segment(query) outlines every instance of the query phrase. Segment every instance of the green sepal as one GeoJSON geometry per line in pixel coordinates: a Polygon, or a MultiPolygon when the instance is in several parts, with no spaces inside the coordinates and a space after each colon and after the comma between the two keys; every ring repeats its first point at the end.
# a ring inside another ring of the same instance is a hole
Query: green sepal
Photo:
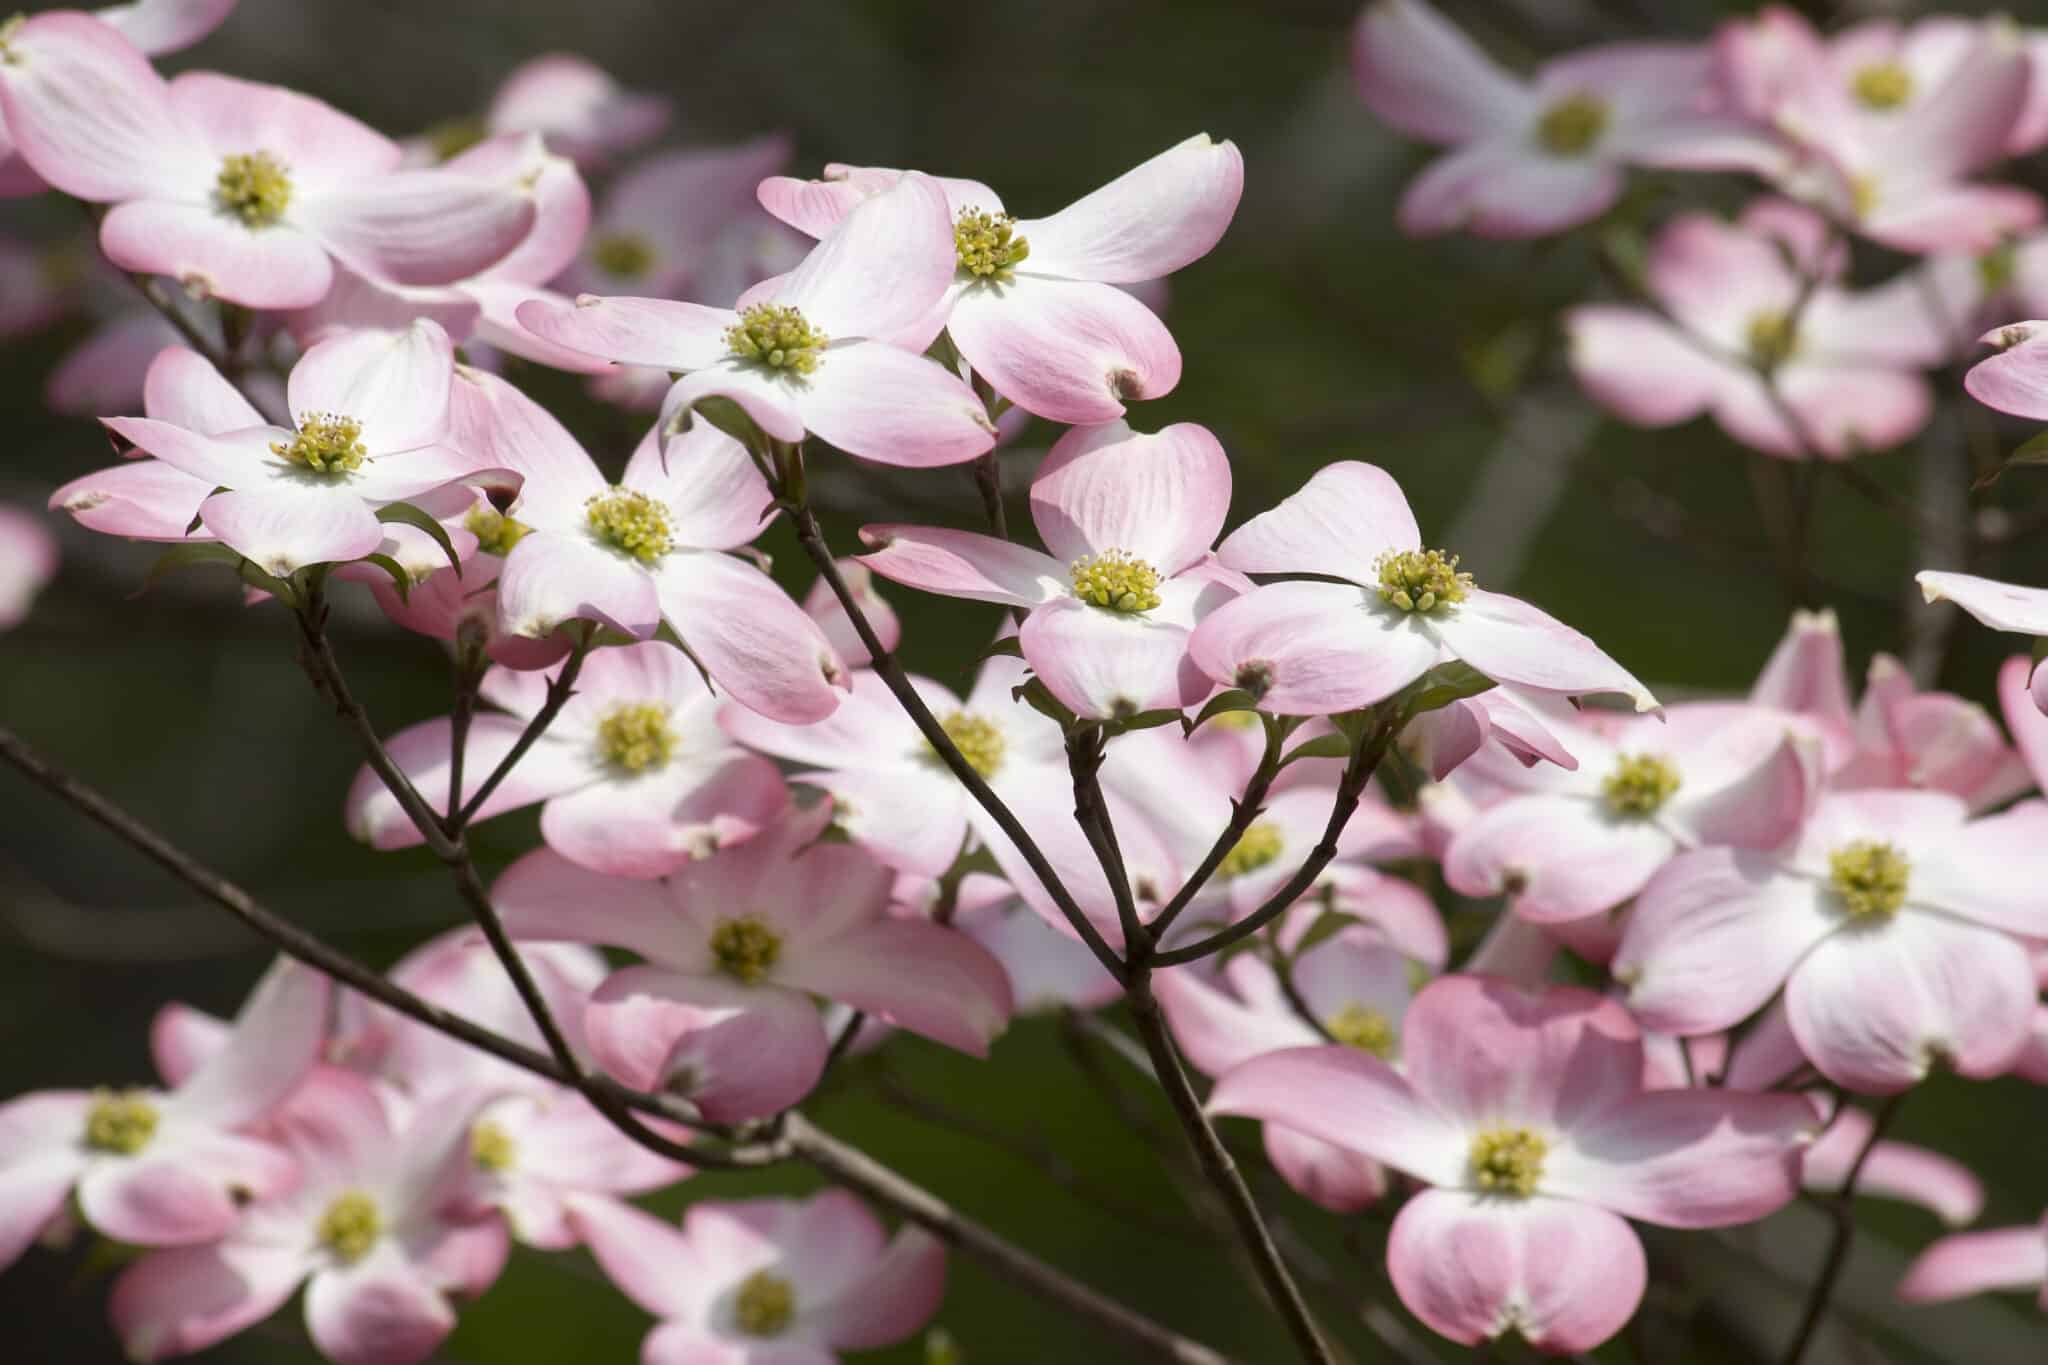
{"type": "Polygon", "coordinates": [[[459,577],[461,573],[461,560],[445,527],[437,520],[417,506],[404,502],[394,502],[379,508],[376,513],[378,522],[386,524],[401,523],[418,529],[429,535],[441,549],[459,577]]]}

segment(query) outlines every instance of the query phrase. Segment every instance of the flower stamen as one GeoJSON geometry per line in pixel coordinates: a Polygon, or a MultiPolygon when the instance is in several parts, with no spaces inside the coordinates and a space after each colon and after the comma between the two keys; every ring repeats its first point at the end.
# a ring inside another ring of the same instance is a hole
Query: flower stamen
{"type": "Polygon", "coordinates": [[[795,1316],[795,1292],[791,1282],[764,1269],[751,1274],[740,1286],[733,1301],[734,1320],[741,1332],[754,1337],[775,1337],[786,1331],[795,1316]]]}
{"type": "Polygon", "coordinates": [[[489,1119],[482,1119],[473,1124],[470,1135],[470,1152],[472,1160],[478,1169],[493,1173],[501,1173],[511,1168],[517,1160],[517,1143],[499,1123],[489,1119]]]}
{"type": "Polygon", "coordinates": [[[1492,1194],[1525,1198],[1534,1194],[1540,1184],[1549,1147],[1547,1140],[1530,1129],[1501,1127],[1479,1133],[1472,1141],[1468,1161],[1472,1176],[1479,1189],[1492,1194]]]}
{"type": "Polygon", "coordinates": [[[1651,754],[1624,754],[1619,756],[1614,768],[1602,781],[1601,793],[1608,810],[1618,817],[1645,818],[1657,812],[1681,786],[1681,777],[1675,765],[1662,756],[1651,754]]]}
{"type": "Polygon", "coordinates": [[[1220,879],[1227,880],[1242,876],[1269,865],[1278,859],[1284,850],[1285,839],[1278,827],[1269,822],[1261,821],[1250,825],[1217,866],[1216,874],[1220,879]]]}
{"type": "Polygon", "coordinates": [[[1458,556],[1432,550],[1389,552],[1381,555],[1374,564],[1379,578],[1378,592],[1383,601],[1404,612],[1429,614],[1447,606],[1463,602],[1475,583],[1472,574],[1457,571],[1458,556]]]}
{"type": "Polygon", "coordinates": [[[752,916],[721,920],[713,931],[710,945],[715,964],[720,971],[744,984],[753,985],[764,979],[779,959],[782,943],[781,936],[760,919],[752,916]]]}
{"type": "Polygon", "coordinates": [[[586,518],[589,529],[603,542],[646,564],[658,562],[673,546],[673,531],[667,506],[641,491],[615,487],[611,492],[592,496],[586,503],[586,518]]]}
{"type": "Polygon", "coordinates": [[[630,231],[619,231],[599,236],[592,245],[590,252],[591,261],[599,269],[612,276],[623,279],[638,279],[651,271],[658,256],[653,243],[643,234],[630,231]]]}
{"type": "Polygon", "coordinates": [[[957,709],[940,718],[941,728],[973,770],[984,779],[992,777],[1000,769],[1006,755],[1007,741],[1003,731],[988,718],[957,709]]]}
{"type": "Polygon", "coordinates": [[[1850,87],[1856,99],[1868,109],[1883,111],[1895,110],[1910,101],[1914,90],[1914,80],[1909,70],[1896,61],[1885,61],[1864,66],[1854,73],[1850,87]]]}
{"type": "Polygon", "coordinates": [[[993,214],[964,208],[958,216],[954,230],[958,268],[977,278],[1007,282],[1016,266],[1029,256],[1028,240],[1014,235],[1015,217],[1006,213],[993,214]]]}
{"type": "Polygon", "coordinates": [[[323,476],[335,477],[357,470],[369,456],[361,436],[361,423],[355,419],[341,414],[308,412],[300,415],[297,433],[290,442],[274,442],[269,445],[272,453],[323,476]]]}
{"type": "Polygon", "coordinates": [[[1902,851],[1887,841],[1855,840],[1829,853],[1830,885],[1844,911],[1857,918],[1875,918],[1893,915],[1905,902],[1910,876],[1910,863],[1902,851]]]}
{"type": "Polygon", "coordinates": [[[1109,549],[1074,560],[1070,567],[1070,577],[1075,596],[1084,602],[1103,609],[1129,614],[1141,613],[1159,607],[1161,600],[1157,590],[1161,578],[1154,567],[1121,549],[1109,549]]]}
{"type": "Polygon", "coordinates": [[[347,1191],[335,1198],[322,1214],[316,1228],[316,1240],[345,1264],[353,1264],[369,1253],[383,1232],[382,1218],[375,1201],[368,1195],[359,1191],[347,1191]]]}
{"type": "Polygon", "coordinates": [[[502,558],[509,554],[512,548],[531,531],[531,527],[483,503],[479,503],[465,516],[464,527],[477,538],[479,552],[502,558]]]}
{"type": "Polygon", "coordinates": [[[1325,1021],[1324,1028],[1336,1042],[1387,1060],[1392,1057],[1396,1036],[1391,1022],[1385,1014],[1364,1005],[1349,1003],[1325,1021]]]}
{"type": "Polygon", "coordinates": [[[675,754],[679,739],[669,722],[670,707],[655,703],[626,703],[613,708],[598,722],[597,741],[599,752],[607,762],[631,774],[665,767],[675,754]]]}
{"type": "Polygon", "coordinates": [[[1604,134],[1611,121],[1611,111],[1607,101],[1586,92],[1577,92],[1555,102],[1541,115],[1536,127],[1536,139],[1544,150],[1561,157],[1576,157],[1587,154],[1604,134]]]}
{"type": "Polygon", "coordinates": [[[140,1090],[115,1091],[101,1090],[96,1092],[86,1118],[83,1141],[92,1150],[121,1155],[134,1155],[148,1145],[154,1136],[159,1120],[159,1112],[146,1093],[140,1090]]]}
{"type": "Polygon", "coordinates": [[[757,304],[742,310],[739,321],[727,330],[724,337],[733,354],[743,359],[755,361],[771,369],[808,375],[815,370],[830,338],[809,324],[797,308],[783,305],[757,304]]]}
{"type": "Polygon", "coordinates": [[[268,227],[281,220],[292,199],[292,183],[286,165],[269,151],[226,155],[217,176],[214,192],[216,206],[251,228],[268,227]]]}

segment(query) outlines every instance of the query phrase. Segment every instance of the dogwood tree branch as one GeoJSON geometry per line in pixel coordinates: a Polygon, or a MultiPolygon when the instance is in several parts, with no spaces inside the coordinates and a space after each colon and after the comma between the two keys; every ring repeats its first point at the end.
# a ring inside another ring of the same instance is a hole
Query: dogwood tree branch
{"type": "Polygon", "coordinates": [[[1867,1162],[1896,1115],[1908,1091],[1898,1093],[1885,1102],[1875,1114],[1870,1131],[1845,1176],[1841,1186],[1830,1199],[1826,1207],[1835,1224],[1828,1248],[1793,1338],[1779,1365],[1799,1365],[1817,1336],[1848,1259],[1857,1228],[1853,1208],[1857,1186],[1867,1162]]]}

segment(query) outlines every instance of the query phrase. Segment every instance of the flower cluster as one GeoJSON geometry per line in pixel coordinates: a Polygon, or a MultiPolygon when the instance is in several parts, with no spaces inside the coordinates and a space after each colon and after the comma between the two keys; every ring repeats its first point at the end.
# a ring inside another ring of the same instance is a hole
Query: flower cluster
{"type": "MultiPolygon", "coordinates": [[[[150,65],[232,8],[142,2],[99,15],[54,11],[0,27],[7,175],[95,206],[99,250],[153,308],[85,394],[122,458],[48,498],[87,531],[167,547],[159,567],[228,566],[364,750],[341,823],[376,851],[428,846],[472,918],[373,974],[225,888],[214,896],[287,949],[232,1024],[169,1005],[150,1035],[161,1086],[32,1093],[0,1106],[0,1265],[83,1229],[136,1253],[112,1286],[110,1315],[135,1360],[200,1352],[303,1296],[312,1342],[342,1365],[425,1361],[513,1252],[586,1248],[618,1291],[655,1316],[646,1361],[816,1364],[913,1338],[943,1307],[947,1240],[1175,1359],[1213,1357],[1050,1269],[814,1127],[803,1106],[900,1032],[984,1059],[1016,1016],[1058,1011],[1077,1036],[1139,1034],[1148,1083],[1163,1089],[1225,1211],[1307,1362],[1330,1360],[1215,1117],[1259,1120],[1267,1165],[1314,1211],[1386,1210],[1385,1271],[1400,1305],[1451,1342],[1590,1352],[1644,1311],[1652,1258],[1632,1222],[1685,1231],[1757,1223],[1800,1196],[1905,1198],[1961,1228],[1985,1202],[1967,1168],[1883,1135],[1897,1098],[1937,1073],[2047,1080],[2048,683],[2015,657],[1996,683],[2006,723],[1879,654],[1857,699],[1834,615],[1802,610],[1746,695],[1659,699],[1605,649],[1425,532],[1392,472],[1357,458],[1327,462],[1272,507],[1233,510],[1233,461],[1214,430],[1143,415],[1182,375],[1157,285],[1218,247],[1245,186],[1238,148],[1197,134],[1045,217],[1019,216],[980,180],[854,164],[795,179],[783,138],[629,159],[671,111],[572,57],[515,72],[486,113],[403,145],[298,92],[150,65]],[[451,656],[452,705],[387,734],[354,697],[329,624],[349,599],[451,656]],[[987,528],[876,520],[834,556],[812,475],[974,465],[987,528]],[[877,585],[993,606],[965,692],[895,661],[902,624],[877,585]],[[804,1199],[692,1200],[678,1226],[630,1203],[708,1168],[807,1162],[838,1186],[804,1199]],[[559,369],[632,416],[641,440],[593,450],[540,398],[532,367],[559,369]],[[538,843],[486,876],[468,844],[477,824],[538,806],[538,843]],[[1055,423],[1023,493],[1030,530],[1011,529],[997,445],[1055,423]],[[818,575],[798,602],[754,544],[779,519],[818,575]]],[[[1775,9],[1697,46],[1630,43],[1510,75],[1419,0],[1374,0],[1354,33],[1359,91],[1397,129],[1453,148],[1404,197],[1405,228],[1528,237],[1601,220],[1629,297],[1570,310],[1571,369],[1597,402],[1644,426],[1704,415],[1764,454],[1842,460],[1913,436],[1970,329],[2048,268],[2034,196],[1978,177],[2048,139],[2031,48],[2003,21],[1870,25],[1827,38],[1775,9]],[[1756,175],[1775,189],[1730,220],[1684,211],[1643,236],[1621,193],[1630,167],[1756,175]],[[1851,284],[1852,236],[1925,259],[1880,285],[1851,284]]],[[[2048,1279],[2048,1237],[2030,1228],[1937,1242],[1899,1288],[1914,1301],[2048,1279]]],[[[1985,403],[2048,420],[2048,337],[2018,323],[1968,381],[1985,403]]],[[[0,626],[13,624],[53,565],[42,526],[0,508],[0,626]]],[[[2048,597],[1955,573],[1921,578],[1997,626],[2048,636],[2048,597]]],[[[0,732],[0,753],[132,840],[135,835],[0,732]]]]}

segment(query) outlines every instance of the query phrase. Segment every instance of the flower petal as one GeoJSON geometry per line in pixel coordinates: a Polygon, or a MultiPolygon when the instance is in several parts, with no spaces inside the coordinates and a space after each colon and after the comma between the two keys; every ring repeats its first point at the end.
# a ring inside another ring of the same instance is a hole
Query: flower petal
{"type": "Polygon", "coordinates": [[[675,758],[663,771],[634,778],[602,781],[550,800],[542,813],[541,831],[547,845],[580,865],[601,873],[628,878],[657,878],[725,844],[742,840],[777,820],[788,804],[787,790],[775,766],[756,756],[729,751],[723,758],[675,758]]]}
{"type": "Polygon", "coordinates": [[[319,1351],[336,1365],[414,1365],[430,1356],[455,1326],[456,1315],[448,1299],[419,1273],[419,1267],[394,1251],[378,1251],[355,1265],[325,1268],[314,1274],[308,1283],[304,1305],[307,1330],[319,1351]]]}
{"type": "Polygon", "coordinates": [[[1226,538],[1216,553],[1227,566],[1248,573],[1315,573],[1339,576],[1362,586],[1378,582],[1377,559],[1385,553],[1420,549],[1420,533],[1406,498],[1396,481],[1380,467],[1356,461],[1342,461],[1322,467],[1302,488],[1271,509],[1256,516],[1226,538]]]}
{"type": "Polygon", "coordinates": [[[326,1041],[331,995],[329,980],[318,971],[281,957],[266,972],[238,1013],[223,1047],[209,1056],[175,1090],[172,1102],[181,1116],[198,1117],[222,1129],[242,1128],[265,1116],[291,1093],[318,1058],[326,1041]]]}
{"type": "Polygon", "coordinates": [[[777,981],[851,1006],[891,1024],[977,1056],[986,1056],[988,1043],[1006,1027],[1013,1005],[1007,973],[984,947],[953,929],[916,920],[885,918],[821,942],[793,943],[775,973],[777,981]]]}
{"type": "Polygon", "coordinates": [[[1257,1056],[1222,1075],[1207,1102],[1211,1113],[1259,1118],[1364,1154],[1432,1184],[1458,1184],[1464,1180],[1468,1135],[1414,1090],[1408,1079],[1380,1060],[1351,1048],[1332,1045],[1288,1049],[1257,1056]]]}
{"type": "Polygon", "coordinates": [[[113,1326],[130,1360],[151,1361],[198,1352],[260,1321],[285,1304],[310,1268],[305,1257],[294,1248],[232,1241],[156,1252],[126,1268],[115,1282],[108,1303],[113,1326]]]}
{"type": "Polygon", "coordinates": [[[1596,304],[1572,308],[1566,318],[1573,375],[1592,398],[1625,420],[1641,426],[1662,427],[1689,420],[1705,411],[1727,380],[1728,368],[1647,308],[1596,304]]]}
{"type": "Polygon", "coordinates": [[[1927,602],[1951,601],[1981,623],[1995,630],[2048,637],[2048,589],[2027,588],[1966,574],[1940,571],[1921,571],[1915,578],[1927,602]]]}
{"type": "Polygon", "coordinates": [[[1720,1227],[1756,1221],[1784,1206],[1798,1194],[1800,1163],[1804,1144],[1818,1126],[1811,1106],[1798,1094],[1754,1095],[1722,1090],[1672,1090],[1651,1092],[1610,1107],[1578,1125],[1546,1156],[1542,1187],[1546,1194],[1583,1201],[1641,1221],[1682,1228],[1720,1227]]]}
{"type": "Polygon", "coordinates": [[[715,683],[736,700],[770,718],[798,725],[820,720],[837,708],[849,673],[819,627],[765,573],[730,555],[708,552],[672,552],[657,569],[654,579],[663,615],[715,683]]]}
{"type": "Polygon", "coordinates": [[[538,531],[521,538],[505,561],[497,583],[499,622],[505,633],[531,639],[544,638],[568,620],[592,620],[639,640],[651,636],[660,625],[662,610],[654,577],[637,562],[592,543],[581,535],[538,531]]]}
{"type": "Polygon", "coordinates": [[[334,274],[332,262],[318,240],[285,222],[256,230],[207,206],[161,200],[136,200],[116,205],[100,223],[100,243],[108,259],[129,272],[165,275],[198,292],[247,307],[267,310],[301,308],[316,304],[328,293],[334,274]]]}
{"type": "MultiPolygon", "coordinates": [[[[543,739],[525,754],[477,812],[475,819],[484,819],[552,797],[594,779],[593,762],[570,745],[543,739]]],[[[352,836],[382,850],[416,846],[424,837],[376,773],[366,765],[359,769],[345,800],[345,822],[352,836]]],[[[428,802],[438,808],[446,801],[452,745],[452,722],[444,717],[413,725],[386,740],[387,753],[428,802]]],[[[515,746],[524,728],[523,719],[487,714],[473,718],[465,747],[463,800],[467,800],[515,746]]]]}
{"type": "Polygon", "coordinates": [[[830,1040],[816,1010],[803,994],[770,986],[749,986],[719,977],[686,975],[650,965],[616,971],[594,994],[584,1020],[591,1053],[608,1072],[631,1086],[669,1090],[691,1099],[713,1122],[741,1121],[777,1113],[807,1095],[822,1075],[830,1040]]]}
{"type": "Polygon", "coordinates": [[[706,423],[698,423],[662,443],[655,430],[636,448],[621,482],[660,501],[668,510],[671,530],[678,544],[700,549],[729,550],[748,543],[761,534],[774,514],[773,498],[761,473],[740,443],[706,423]]]}
{"type": "Polygon", "coordinates": [[[572,303],[537,300],[520,306],[516,316],[523,327],[549,342],[615,362],[674,371],[698,370],[715,364],[731,350],[725,335],[738,319],[731,310],[663,299],[582,295],[572,303]]]}
{"type": "Polygon", "coordinates": [[[944,1245],[920,1227],[907,1226],[900,1230],[881,1254],[868,1259],[860,1278],[824,1300],[803,1310],[804,1320],[835,1350],[875,1350],[905,1341],[931,1320],[943,1300],[946,1282],[946,1251],[944,1245]]]}
{"type": "Polygon", "coordinates": [[[816,370],[794,389],[791,400],[808,431],[851,455],[888,465],[922,468],[961,463],[991,449],[997,436],[980,400],[956,375],[924,356],[880,342],[863,341],[828,348],[816,370]]]}
{"type": "Polygon", "coordinates": [[[950,335],[975,372],[1024,410],[1051,421],[1097,424],[1124,416],[1126,402],[1163,396],[1178,384],[1182,367],[1181,354],[1166,327],[1143,303],[1112,285],[1020,274],[1007,283],[978,283],[962,290],[947,321],[950,335]]]}
{"type": "Polygon", "coordinates": [[[282,485],[214,494],[201,505],[200,513],[207,530],[269,574],[282,578],[310,564],[347,562],[375,552],[384,541],[384,529],[361,498],[345,488],[321,489],[282,485]]]}
{"type": "Polygon", "coordinates": [[[1610,910],[1637,893],[1677,850],[1677,842],[1653,821],[1613,816],[1599,803],[1573,797],[1532,795],[1511,798],[1484,810],[1455,835],[1443,856],[1444,877],[1453,888],[1470,897],[1510,893],[1515,913],[1538,924],[1583,918],[1610,910]]]}
{"type": "MultiPolygon", "coordinates": [[[[1944,1154],[1908,1144],[1881,1140],[1871,1146],[1858,1174],[1857,1193],[1912,1202],[1931,1211],[1952,1229],[1971,1223],[1982,1213],[1986,1197],[1983,1184],[1968,1167],[1944,1154]]],[[[1822,1194],[1838,1194],[1873,1134],[1874,1124],[1867,1112],[1850,1105],[1839,1107],[1825,1131],[1806,1149],[1802,1164],[1802,1184],[1807,1190],[1822,1194]]]]}
{"type": "Polygon", "coordinates": [[[1020,221],[1015,229],[1029,244],[1029,254],[1021,269],[1030,273],[1114,284],[1138,283],[1166,276],[1207,255],[1231,223],[1243,189],[1243,159],[1234,142],[1213,140],[1201,132],[1160,153],[1047,218],[1020,221]]]}
{"type": "Polygon", "coordinates": [[[1435,143],[1465,143],[1521,128],[1533,111],[1534,94],[1511,76],[1464,33],[1420,0],[1386,0],[1367,6],[1354,28],[1351,51],[1353,72],[1359,97],[1380,118],[1410,136],[1435,143]]]}
{"type": "Polygon", "coordinates": [[[1119,549],[1149,563],[1163,578],[1177,574],[1207,554],[1227,516],[1231,485],[1228,457],[1209,430],[1191,423],[1178,423],[1147,436],[1117,420],[1097,426],[1073,428],[1056,442],[1033,479],[1029,498],[1035,527],[1054,558],[1069,562],[1103,550],[1119,549]]]}
{"type": "Polygon", "coordinates": [[[1378,1162],[1343,1147],[1295,1131],[1279,1124],[1265,1123],[1261,1136],[1266,1154],[1283,1181],[1298,1194],[1332,1213],[1355,1214],[1378,1202],[1388,1191],[1388,1172],[1378,1162]]]}
{"type": "MultiPolygon", "coordinates": [[[[1637,1026],[1620,1003],[1577,988],[1526,989],[1498,979],[1446,975],[1424,988],[1410,1005],[1402,1027],[1403,1058],[1416,1093],[1450,1120],[1475,1130],[1508,1121],[1570,1130],[1578,1120],[1638,1094],[1641,1086],[1643,1048],[1637,1026]]],[[[1458,1149],[1459,1177],[1441,1184],[1462,1182],[1464,1149],[1458,1149]]]]}
{"type": "Polygon", "coordinates": [[[1895,1291],[1903,1301],[1913,1304],[1938,1303],[1991,1291],[2035,1289],[2048,1281],[2048,1230],[2037,1224],[1949,1235],[1932,1244],[1910,1265],[1895,1291]]]}
{"type": "Polygon", "coordinates": [[[1224,687],[1244,687],[1260,697],[1261,709],[1285,715],[1326,715],[1356,709],[1394,694],[1436,663],[1441,653],[1437,642],[1400,613],[1380,610],[1376,594],[1347,584],[1287,582],[1266,585],[1216,609],[1199,624],[1189,642],[1189,655],[1208,676],[1224,687]]]}
{"type": "Polygon", "coordinates": [[[310,197],[293,218],[338,258],[366,277],[403,285],[432,285],[462,280],[496,264],[525,240],[535,223],[536,207],[531,191],[512,181],[468,175],[445,169],[389,172],[371,183],[310,197]]]}
{"type": "Polygon", "coordinates": [[[1648,689],[1582,634],[1522,600],[1474,588],[1449,614],[1430,618],[1430,626],[1449,649],[1484,674],[1502,681],[1570,694],[1609,693],[1627,696],[1639,711],[1654,710],[1658,704],[1648,689]]]}
{"type": "Polygon", "coordinates": [[[1147,710],[1193,704],[1210,690],[1206,679],[1184,667],[1190,633],[1180,624],[1097,608],[1070,597],[1050,603],[1028,615],[1018,635],[1027,661],[1057,699],[1082,716],[1100,719],[1134,715],[1147,710]]]}
{"type": "Polygon", "coordinates": [[[807,321],[833,339],[886,336],[913,323],[939,303],[956,273],[953,222],[944,190],[933,178],[913,172],[902,176],[893,186],[858,202],[782,282],[774,301],[800,309],[807,321]]]}

